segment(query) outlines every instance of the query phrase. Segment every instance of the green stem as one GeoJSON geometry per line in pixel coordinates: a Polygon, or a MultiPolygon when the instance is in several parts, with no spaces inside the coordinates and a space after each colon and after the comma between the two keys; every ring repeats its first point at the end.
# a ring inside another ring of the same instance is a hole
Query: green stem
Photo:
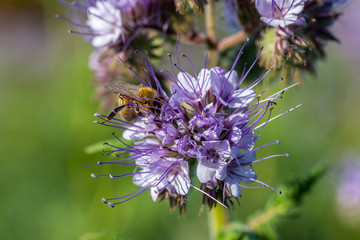
{"type": "Polygon", "coordinates": [[[229,210],[224,208],[224,207],[218,205],[208,213],[209,229],[210,236],[210,240],[216,240],[219,232],[222,229],[229,223],[229,210]]]}
{"type": "Polygon", "coordinates": [[[242,42],[246,39],[247,35],[247,33],[243,31],[240,31],[236,33],[225,38],[221,40],[217,43],[217,47],[218,51],[223,51],[236,45],[242,42]]]}

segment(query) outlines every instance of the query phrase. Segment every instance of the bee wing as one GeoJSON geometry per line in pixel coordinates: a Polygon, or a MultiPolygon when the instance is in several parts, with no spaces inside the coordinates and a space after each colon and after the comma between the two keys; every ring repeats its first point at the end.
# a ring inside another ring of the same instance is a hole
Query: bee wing
{"type": "Polygon", "coordinates": [[[132,98],[136,98],[139,90],[140,86],[128,83],[124,81],[109,81],[104,84],[106,88],[112,92],[128,97],[132,98]]]}

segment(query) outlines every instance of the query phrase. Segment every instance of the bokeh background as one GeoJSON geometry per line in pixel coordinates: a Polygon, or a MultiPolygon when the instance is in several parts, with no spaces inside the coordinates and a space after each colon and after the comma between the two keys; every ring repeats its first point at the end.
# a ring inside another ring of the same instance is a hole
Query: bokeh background
{"type": "MultiPolygon", "coordinates": [[[[99,104],[92,96],[94,89],[91,82],[91,73],[87,65],[91,47],[78,36],[67,34],[68,24],[53,17],[57,13],[63,13],[64,7],[56,1],[42,0],[3,0],[0,4],[0,156],[0,239],[29,239],[44,240],[85,239],[93,233],[137,239],[209,239],[207,213],[199,214],[201,195],[195,191],[191,192],[186,216],[178,217],[177,213],[170,214],[167,203],[155,203],[145,194],[113,209],[101,203],[100,198],[121,196],[135,189],[129,177],[116,181],[106,178],[91,179],[90,172],[105,173],[110,171],[104,167],[80,169],[80,167],[107,160],[101,153],[89,155],[84,152],[85,147],[96,142],[110,138],[112,130],[93,124],[93,113],[99,112],[99,104]]],[[[328,44],[328,58],[317,65],[318,71],[316,76],[307,76],[303,84],[287,92],[276,108],[281,112],[301,103],[302,107],[271,123],[264,130],[260,141],[264,143],[279,139],[282,144],[261,150],[259,157],[286,152],[290,154],[290,158],[278,158],[258,163],[255,167],[261,180],[276,186],[297,176],[304,176],[312,167],[321,162],[332,163],[333,167],[306,198],[297,217],[284,220],[279,227],[280,236],[284,239],[360,239],[359,208],[350,208],[351,214],[346,213],[347,208],[340,208],[337,194],[341,179],[342,169],[345,162],[360,162],[360,114],[359,101],[360,85],[359,20],[360,2],[351,0],[338,24],[334,28],[343,44],[328,44]]],[[[240,207],[231,212],[232,219],[245,220],[250,214],[263,207],[267,199],[275,193],[268,189],[244,189],[240,207]]],[[[118,172],[126,172],[130,169],[119,169],[118,172]]],[[[188,51],[187,55],[192,56],[193,51],[188,51]]]]}

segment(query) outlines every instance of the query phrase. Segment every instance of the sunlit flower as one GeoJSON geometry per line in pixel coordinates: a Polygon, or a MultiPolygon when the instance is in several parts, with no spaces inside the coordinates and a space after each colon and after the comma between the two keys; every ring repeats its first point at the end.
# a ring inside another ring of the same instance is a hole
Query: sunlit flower
{"type": "MultiPolygon", "coordinates": [[[[134,123],[115,118],[111,119],[103,115],[95,114],[102,121],[95,121],[102,125],[110,126],[116,129],[124,129],[123,138],[136,142],[134,146],[127,145],[115,134],[122,146],[113,146],[114,150],[106,153],[125,157],[118,160],[107,162],[102,162],[97,164],[131,165],[135,168],[132,173],[121,175],[92,175],[95,176],[108,176],[115,178],[132,175],[134,184],[139,186],[138,190],[123,197],[106,199],[102,200],[112,207],[117,204],[125,202],[148,190],[153,200],[169,199],[172,208],[179,207],[180,211],[185,207],[186,197],[191,187],[204,194],[203,204],[208,203],[210,207],[219,204],[225,207],[232,203],[232,199],[240,196],[242,188],[268,187],[275,190],[257,179],[257,175],[253,167],[256,162],[276,156],[289,156],[284,154],[270,156],[260,159],[256,159],[256,151],[261,148],[273,144],[278,144],[278,141],[254,148],[259,132],[271,119],[271,111],[275,101],[279,99],[284,92],[283,90],[260,100],[260,95],[256,94],[253,88],[263,79],[267,72],[263,74],[249,86],[244,87],[243,82],[251,69],[245,69],[239,78],[234,68],[241,54],[240,52],[234,64],[228,71],[220,67],[213,67],[208,71],[207,66],[198,73],[193,69],[193,74],[184,71],[177,54],[178,63],[174,63],[170,55],[170,61],[173,67],[171,71],[160,71],[152,66],[148,57],[144,58],[143,62],[147,71],[145,79],[139,77],[138,73],[133,72],[143,86],[155,87],[153,91],[156,95],[153,106],[140,106],[134,102],[141,102],[142,98],[130,98],[129,106],[137,109],[138,113],[134,123]],[[164,90],[157,77],[160,74],[173,83],[169,96],[164,90]],[[200,181],[200,186],[195,186],[194,177],[200,181]],[[259,183],[253,187],[245,184],[259,183]]],[[[186,60],[193,66],[189,58],[183,55],[186,60]]]]}

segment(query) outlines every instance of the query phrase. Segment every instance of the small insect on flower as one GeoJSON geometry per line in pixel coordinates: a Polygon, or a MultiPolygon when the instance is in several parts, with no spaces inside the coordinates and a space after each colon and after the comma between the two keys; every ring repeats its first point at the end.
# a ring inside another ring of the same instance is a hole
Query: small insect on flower
{"type": "Polygon", "coordinates": [[[137,85],[132,84],[122,81],[113,81],[105,84],[106,88],[113,92],[118,94],[119,96],[118,104],[119,106],[113,109],[113,111],[108,115],[107,120],[110,120],[115,117],[118,112],[120,116],[123,120],[128,121],[128,122],[134,120],[137,115],[142,116],[147,115],[146,112],[160,113],[161,104],[161,100],[156,91],[150,87],[145,86],[141,84],[137,85]]]}

